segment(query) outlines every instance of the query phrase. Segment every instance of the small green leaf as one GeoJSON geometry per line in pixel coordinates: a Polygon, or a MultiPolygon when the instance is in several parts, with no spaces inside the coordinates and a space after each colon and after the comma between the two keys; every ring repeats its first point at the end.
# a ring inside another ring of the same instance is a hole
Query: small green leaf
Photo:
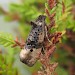
{"type": "Polygon", "coordinates": [[[0,44],[6,47],[13,45],[15,43],[12,35],[10,34],[0,33],[0,44]]]}

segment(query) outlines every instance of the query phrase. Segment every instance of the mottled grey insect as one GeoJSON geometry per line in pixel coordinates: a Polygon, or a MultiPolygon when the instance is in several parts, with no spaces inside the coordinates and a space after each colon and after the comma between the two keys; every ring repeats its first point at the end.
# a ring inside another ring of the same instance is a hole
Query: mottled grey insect
{"type": "Polygon", "coordinates": [[[31,22],[32,28],[30,33],[26,41],[26,43],[24,47],[24,49],[22,49],[21,53],[20,51],[20,59],[21,61],[29,66],[33,66],[37,60],[36,57],[39,51],[40,53],[43,48],[43,44],[46,34],[46,28],[45,30],[46,25],[45,21],[46,17],[47,16],[41,15],[33,22],[31,22]]]}

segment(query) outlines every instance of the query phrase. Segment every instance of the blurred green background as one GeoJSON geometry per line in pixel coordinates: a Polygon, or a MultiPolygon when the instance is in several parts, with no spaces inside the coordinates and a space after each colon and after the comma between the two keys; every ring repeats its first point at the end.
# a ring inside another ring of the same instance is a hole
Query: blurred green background
{"type": "MultiPolygon", "coordinates": [[[[26,40],[27,37],[31,28],[30,23],[30,21],[32,21],[40,15],[45,13],[45,7],[48,5],[44,4],[48,1],[44,0],[0,0],[0,75],[31,75],[39,69],[40,69],[40,64],[38,61],[33,67],[29,67],[24,64],[20,62],[19,57],[20,48],[19,47],[13,48],[11,48],[11,45],[14,44],[14,40],[18,35],[20,41],[20,38],[24,38],[26,40]]],[[[63,36],[60,44],[57,44],[57,49],[54,53],[52,57],[52,61],[55,62],[55,61],[59,63],[58,68],[57,66],[56,73],[59,75],[75,75],[75,0],[57,0],[61,3],[63,1],[64,3],[66,8],[66,12],[64,14],[60,13],[62,12],[62,6],[63,5],[59,4],[57,9],[56,12],[56,18],[55,16],[56,24],[56,28],[54,28],[49,32],[62,31],[63,33],[66,32],[63,36]]],[[[53,11],[53,10],[49,12],[52,13],[53,11]]],[[[49,23],[48,20],[47,23],[49,23]]]]}

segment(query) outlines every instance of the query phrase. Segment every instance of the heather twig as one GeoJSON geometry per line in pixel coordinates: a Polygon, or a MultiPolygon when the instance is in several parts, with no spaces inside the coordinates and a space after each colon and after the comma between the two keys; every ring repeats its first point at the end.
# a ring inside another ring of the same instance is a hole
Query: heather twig
{"type": "MultiPolygon", "coordinates": [[[[49,33],[49,29],[50,29],[55,26],[55,19],[54,18],[56,14],[55,10],[51,15],[49,12],[48,8],[45,8],[45,12],[47,15],[50,21],[50,24],[48,26],[48,36],[50,40],[52,43],[51,43],[46,39],[48,38],[45,39],[44,44],[44,54],[40,53],[38,57],[40,58],[38,58],[41,63],[42,63],[42,67],[40,71],[39,70],[37,74],[40,75],[50,75],[54,74],[54,71],[58,64],[59,63],[55,63],[51,64],[50,60],[51,56],[55,50],[56,49],[56,45],[55,47],[56,43],[58,43],[60,38],[61,38],[62,34],[61,36],[62,33],[61,32],[57,32],[52,34],[49,33]]],[[[48,0],[48,4],[51,10],[56,6],[56,0],[48,0]]]]}

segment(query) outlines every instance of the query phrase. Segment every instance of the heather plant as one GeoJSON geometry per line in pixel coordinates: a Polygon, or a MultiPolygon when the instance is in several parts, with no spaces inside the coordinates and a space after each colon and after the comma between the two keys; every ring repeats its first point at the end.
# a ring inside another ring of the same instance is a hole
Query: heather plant
{"type": "MultiPolygon", "coordinates": [[[[45,49],[44,54],[40,53],[38,53],[38,55],[37,60],[42,64],[38,66],[36,72],[34,71],[35,67],[31,68],[33,71],[32,75],[57,75],[58,72],[58,75],[63,75],[68,75],[66,71],[62,68],[59,66],[63,66],[61,65],[66,64],[67,57],[65,56],[67,56],[67,52],[61,51],[59,47],[64,47],[63,43],[64,44],[67,40],[67,35],[68,33],[70,37],[70,33],[73,34],[67,30],[70,30],[74,32],[75,30],[75,21],[74,21],[72,13],[74,13],[74,9],[72,0],[46,0],[48,1],[44,0],[40,1],[41,0],[35,1],[37,0],[22,0],[21,4],[11,4],[9,9],[10,11],[8,12],[1,8],[1,12],[0,13],[4,15],[5,15],[5,20],[8,21],[15,21],[15,20],[19,22],[19,25],[17,29],[15,29],[15,32],[17,37],[15,37],[15,40],[12,34],[2,33],[1,31],[0,36],[0,44],[4,46],[4,47],[9,49],[7,49],[7,53],[9,53],[9,55],[8,56],[5,52],[4,57],[1,51],[0,56],[1,54],[0,64],[1,62],[2,66],[0,66],[0,74],[3,75],[7,74],[8,75],[20,75],[20,74],[17,68],[13,68],[13,62],[15,61],[14,56],[17,52],[18,52],[24,47],[25,41],[24,41],[27,37],[29,33],[31,28],[30,23],[30,21],[35,20],[40,14],[45,15],[46,15],[46,21],[48,32],[48,37],[51,42],[51,43],[48,42],[47,39],[47,37],[44,42],[45,49]],[[7,59],[11,59],[9,60],[11,61],[7,61],[7,59]],[[60,72],[60,70],[62,70],[62,74],[60,72]],[[59,62],[54,62],[54,61],[58,61],[59,62]],[[15,48],[17,49],[15,52],[15,48]],[[9,57],[10,54],[10,58],[9,57]],[[56,68],[56,72],[55,70],[56,68]],[[13,73],[12,71],[13,69],[13,73]],[[17,47],[19,48],[16,48],[17,47]]],[[[38,65],[36,62],[36,66],[38,65]]]]}

